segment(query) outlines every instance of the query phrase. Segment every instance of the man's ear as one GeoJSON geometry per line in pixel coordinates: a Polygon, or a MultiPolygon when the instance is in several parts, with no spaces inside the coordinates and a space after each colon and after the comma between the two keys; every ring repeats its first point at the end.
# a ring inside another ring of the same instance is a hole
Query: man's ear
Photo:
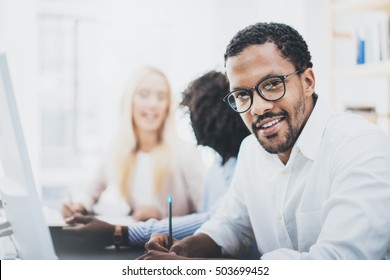
{"type": "Polygon", "coordinates": [[[303,84],[303,88],[306,96],[311,96],[315,90],[315,77],[314,72],[312,68],[307,68],[302,74],[303,84]]]}

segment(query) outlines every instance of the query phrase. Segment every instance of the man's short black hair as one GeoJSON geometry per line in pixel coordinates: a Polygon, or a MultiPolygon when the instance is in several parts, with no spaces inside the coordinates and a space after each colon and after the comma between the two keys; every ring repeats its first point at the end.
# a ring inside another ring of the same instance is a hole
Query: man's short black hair
{"type": "Polygon", "coordinates": [[[183,93],[183,97],[181,105],[188,107],[190,116],[191,124],[197,140],[198,144],[210,147],[216,151],[222,158],[224,163],[231,157],[237,157],[240,145],[243,139],[250,133],[241,118],[239,114],[235,112],[223,101],[223,97],[229,92],[229,84],[224,74],[216,71],[211,71],[207,73],[191,82],[183,93]]]}
{"type": "Polygon", "coordinates": [[[260,45],[269,42],[273,42],[279,50],[284,58],[288,59],[295,66],[296,70],[304,70],[313,67],[311,60],[311,56],[305,41],[299,33],[293,27],[280,23],[256,23],[245,28],[237,33],[230,42],[224,55],[225,65],[228,58],[238,55],[247,47],[254,45],[260,45]]]}

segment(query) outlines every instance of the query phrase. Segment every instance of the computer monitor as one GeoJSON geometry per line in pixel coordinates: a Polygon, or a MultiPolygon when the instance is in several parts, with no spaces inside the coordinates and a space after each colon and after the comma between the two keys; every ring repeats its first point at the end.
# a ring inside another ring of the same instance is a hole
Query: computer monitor
{"type": "Polygon", "coordinates": [[[57,259],[48,227],[45,222],[41,204],[37,193],[35,184],[19,117],[8,68],[6,58],[4,54],[0,54],[0,158],[2,169],[0,172],[0,194],[3,204],[4,211],[7,219],[11,224],[13,234],[12,238],[15,244],[18,258],[25,259],[57,259]]]}

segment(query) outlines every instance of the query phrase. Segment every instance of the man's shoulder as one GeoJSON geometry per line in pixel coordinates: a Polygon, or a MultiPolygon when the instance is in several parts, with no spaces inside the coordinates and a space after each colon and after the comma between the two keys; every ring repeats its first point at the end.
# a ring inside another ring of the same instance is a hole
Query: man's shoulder
{"type": "Polygon", "coordinates": [[[370,134],[375,135],[385,135],[384,131],[377,125],[373,124],[363,117],[355,114],[342,112],[344,113],[336,113],[332,115],[329,119],[326,127],[325,136],[330,137],[334,139],[340,139],[349,140],[356,139],[357,137],[370,134]]]}
{"type": "Polygon", "coordinates": [[[390,138],[380,127],[370,122],[364,118],[350,113],[338,113],[333,115],[328,121],[321,143],[322,151],[330,155],[333,155],[338,158],[349,158],[354,159],[357,157],[371,157],[378,154],[390,152],[390,138]]]}

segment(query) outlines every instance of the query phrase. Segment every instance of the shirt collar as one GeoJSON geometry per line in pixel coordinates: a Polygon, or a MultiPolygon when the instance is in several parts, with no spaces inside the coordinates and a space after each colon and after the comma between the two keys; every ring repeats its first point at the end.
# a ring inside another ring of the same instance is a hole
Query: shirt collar
{"type": "Polygon", "coordinates": [[[327,122],[332,112],[328,106],[323,98],[317,97],[316,103],[310,116],[295,145],[303,155],[311,160],[315,160],[314,159],[320,149],[321,141],[325,131],[327,122]]]}

